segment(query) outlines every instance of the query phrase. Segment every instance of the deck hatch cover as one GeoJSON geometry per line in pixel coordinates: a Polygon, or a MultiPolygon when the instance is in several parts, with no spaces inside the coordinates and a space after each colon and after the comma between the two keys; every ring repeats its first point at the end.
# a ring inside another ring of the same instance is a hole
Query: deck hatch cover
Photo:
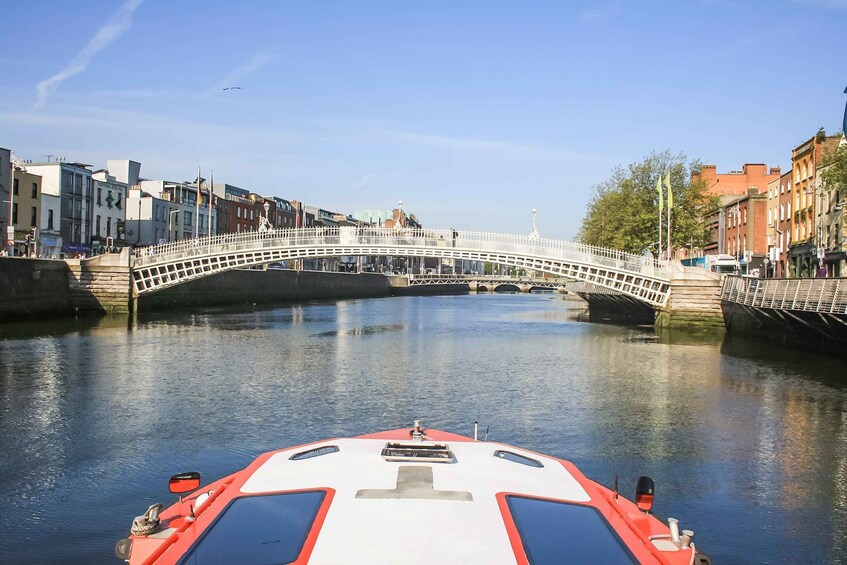
{"type": "Polygon", "coordinates": [[[447,463],[452,462],[454,457],[447,444],[431,444],[388,442],[380,454],[387,461],[423,462],[438,463],[447,463]]]}

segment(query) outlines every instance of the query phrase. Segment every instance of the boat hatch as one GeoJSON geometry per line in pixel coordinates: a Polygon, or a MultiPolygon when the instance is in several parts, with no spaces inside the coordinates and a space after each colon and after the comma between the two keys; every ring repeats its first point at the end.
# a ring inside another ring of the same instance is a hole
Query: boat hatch
{"type": "Polygon", "coordinates": [[[382,457],[388,461],[426,462],[437,463],[448,463],[453,461],[454,457],[447,444],[429,444],[388,442],[381,453],[382,457]]]}

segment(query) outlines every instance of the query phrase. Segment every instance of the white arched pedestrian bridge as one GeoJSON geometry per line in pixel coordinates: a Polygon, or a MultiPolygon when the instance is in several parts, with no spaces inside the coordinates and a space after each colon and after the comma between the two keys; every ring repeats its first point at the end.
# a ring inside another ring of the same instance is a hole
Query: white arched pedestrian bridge
{"type": "Polygon", "coordinates": [[[360,228],[355,227],[321,228],[276,229],[263,232],[256,231],[179,241],[135,250],[131,267],[134,296],[141,296],[172,286],[239,268],[297,259],[350,256],[381,256],[426,257],[480,261],[526,269],[585,282],[627,295],[658,308],[665,306],[671,289],[666,265],[643,256],[565,241],[495,233],[425,229],[360,228]]]}

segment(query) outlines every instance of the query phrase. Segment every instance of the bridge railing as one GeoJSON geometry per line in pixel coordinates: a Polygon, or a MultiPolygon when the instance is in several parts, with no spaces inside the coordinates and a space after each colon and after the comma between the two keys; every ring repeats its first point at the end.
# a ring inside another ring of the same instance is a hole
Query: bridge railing
{"type": "Polygon", "coordinates": [[[723,282],[721,299],[752,307],[828,313],[847,313],[847,279],[841,278],[768,279],[760,279],[737,276],[726,276],[723,282]]]}
{"type": "Polygon", "coordinates": [[[428,229],[400,229],[373,227],[319,227],[275,229],[265,232],[254,231],[177,241],[138,249],[134,253],[135,265],[139,267],[198,256],[260,249],[264,247],[384,246],[417,247],[452,247],[459,251],[478,251],[524,255],[614,268],[659,278],[667,278],[667,264],[639,255],[566,241],[543,238],[533,239],[528,236],[486,232],[428,229]]]}

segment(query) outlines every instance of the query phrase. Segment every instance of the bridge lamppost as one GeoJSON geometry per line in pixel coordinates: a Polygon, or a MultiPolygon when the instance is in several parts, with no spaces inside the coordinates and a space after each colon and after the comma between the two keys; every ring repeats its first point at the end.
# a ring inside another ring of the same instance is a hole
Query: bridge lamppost
{"type": "MultiPolygon", "coordinates": [[[[168,237],[167,239],[169,243],[171,240],[171,235],[172,231],[171,226],[171,219],[174,214],[178,214],[180,210],[178,209],[174,209],[176,210],[171,210],[168,214],[168,237]]],[[[178,226],[178,222],[177,220],[177,224],[178,226]]],[[[179,238],[174,238],[177,239],[179,238]]]]}

